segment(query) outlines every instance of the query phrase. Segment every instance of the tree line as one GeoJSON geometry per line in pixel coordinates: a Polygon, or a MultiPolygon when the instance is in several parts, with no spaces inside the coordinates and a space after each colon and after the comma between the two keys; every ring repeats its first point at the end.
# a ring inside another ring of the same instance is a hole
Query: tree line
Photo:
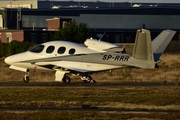
{"type": "Polygon", "coordinates": [[[14,41],[12,41],[9,43],[4,43],[0,42],[0,57],[7,57],[7,56],[19,53],[26,51],[35,45],[35,43],[27,42],[28,41],[22,42],[21,42],[13,40],[14,41]]]}
{"type": "Polygon", "coordinates": [[[85,23],[79,23],[79,24],[73,20],[72,21],[67,23],[63,28],[60,28],[56,31],[55,32],[52,36],[52,40],[64,40],[73,42],[82,43],[88,38],[89,38],[93,35],[90,32],[90,30],[87,24],[85,23]]]}

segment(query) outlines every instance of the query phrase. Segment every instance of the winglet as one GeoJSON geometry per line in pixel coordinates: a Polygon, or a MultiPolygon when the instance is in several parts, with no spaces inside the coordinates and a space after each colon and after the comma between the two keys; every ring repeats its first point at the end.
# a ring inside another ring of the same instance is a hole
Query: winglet
{"type": "Polygon", "coordinates": [[[157,62],[164,51],[170,42],[174,35],[175,35],[176,31],[170,30],[165,30],[161,32],[152,42],[152,47],[154,55],[154,61],[157,62]]]}

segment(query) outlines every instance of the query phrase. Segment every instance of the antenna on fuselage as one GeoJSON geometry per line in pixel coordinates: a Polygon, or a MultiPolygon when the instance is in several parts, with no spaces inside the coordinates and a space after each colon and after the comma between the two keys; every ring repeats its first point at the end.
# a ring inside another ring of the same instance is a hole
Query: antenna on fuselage
{"type": "Polygon", "coordinates": [[[101,40],[104,36],[106,33],[106,31],[101,37],[99,40],[100,42],[101,40]]]}

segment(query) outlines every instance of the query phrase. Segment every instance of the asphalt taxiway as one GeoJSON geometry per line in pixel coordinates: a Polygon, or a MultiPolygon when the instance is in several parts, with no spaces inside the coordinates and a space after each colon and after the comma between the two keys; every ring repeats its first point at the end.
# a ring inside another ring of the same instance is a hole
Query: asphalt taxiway
{"type": "MultiPolygon", "coordinates": [[[[162,86],[175,86],[175,83],[171,83],[163,82],[162,83],[156,82],[129,82],[113,83],[106,82],[102,83],[83,83],[79,82],[73,83],[69,83],[53,82],[31,82],[27,83],[19,82],[0,82],[0,86],[57,86],[66,87],[75,86],[73,87],[78,86],[86,86],[101,87],[114,87],[112,86],[116,87],[125,86],[134,87],[138,86],[143,87],[143,86],[145,87],[162,86]]],[[[180,83],[179,84],[180,86],[180,83]]]]}

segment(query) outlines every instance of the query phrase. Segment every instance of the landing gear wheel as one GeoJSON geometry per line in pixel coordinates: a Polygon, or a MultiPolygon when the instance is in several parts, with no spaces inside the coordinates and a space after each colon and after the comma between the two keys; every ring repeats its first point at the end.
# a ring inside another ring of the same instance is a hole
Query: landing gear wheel
{"type": "Polygon", "coordinates": [[[70,77],[66,76],[64,76],[63,81],[65,83],[70,83],[71,80],[70,77]]]}
{"type": "Polygon", "coordinates": [[[86,76],[86,79],[87,83],[90,83],[92,79],[92,77],[90,76],[86,76]]]}
{"type": "Polygon", "coordinates": [[[27,76],[23,77],[23,81],[24,83],[28,83],[29,82],[29,78],[30,77],[27,76]]]}
{"type": "Polygon", "coordinates": [[[89,76],[83,76],[81,77],[82,83],[90,83],[92,79],[93,83],[96,83],[96,81],[91,78],[93,77],[89,76]]]}
{"type": "Polygon", "coordinates": [[[155,68],[159,68],[158,64],[155,64],[155,68]]]}
{"type": "Polygon", "coordinates": [[[23,80],[24,83],[28,83],[29,81],[29,76],[28,78],[29,74],[29,69],[27,69],[25,73],[25,77],[24,75],[23,80]]]}

